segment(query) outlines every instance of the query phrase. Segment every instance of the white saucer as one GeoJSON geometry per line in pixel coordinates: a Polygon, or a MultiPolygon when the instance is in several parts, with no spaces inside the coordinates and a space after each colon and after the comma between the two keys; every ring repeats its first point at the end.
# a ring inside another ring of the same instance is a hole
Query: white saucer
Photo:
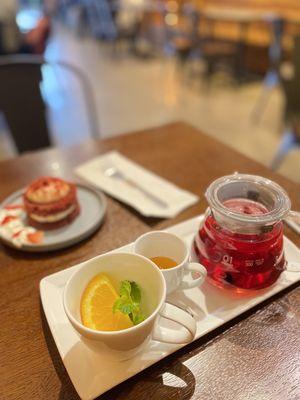
{"type": "MultiPolygon", "coordinates": [[[[130,359],[125,359],[100,346],[96,349],[84,343],[80,337],[70,324],[64,312],[62,298],[63,289],[67,280],[78,267],[77,265],[44,278],[40,283],[40,290],[43,307],[49,326],[64,364],[75,387],[80,397],[86,400],[95,398],[111,388],[122,382],[184,346],[165,344],[151,341],[144,346],[143,351],[139,352],[130,359]]],[[[188,309],[192,311],[197,321],[197,331],[195,340],[199,338],[260,303],[296,282],[300,280],[300,274],[284,271],[278,281],[270,288],[241,295],[229,290],[222,290],[206,282],[199,288],[173,293],[168,297],[168,301],[188,309]]],[[[203,217],[201,216],[186,221],[166,230],[180,236],[190,245],[203,217]]],[[[300,251],[289,239],[285,238],[284,243],[286,257],[288,261],[300,262],[300,251]]],[[[130,244],[114,251],[133,251],[133,245],[130,244]]]]}
{"type": "MultiPolygon", "coordinates": [[[[105,196],[100,192],[93,189],[86,185],[80,184],[76,184],[77,188],[77,196],[80,207],[80,215],[69,224],[61,228],[47,231],[44,231],[44,238],[43,243],[33,245],[25,244],[20,247],[16,246],[12,241],[0,237],[0,240],[7,245],[16,249],[31,252],[43,252],[56,250],[68,247],[86,238],[95,232],[101,224],[105,214],[106,208],[106,203],[105,196]]],[[[23,204],[23,200],[22,198],[25,188],[15,192],[3,201],[0,206],[1,208],[9,204],[23,204]]]]}

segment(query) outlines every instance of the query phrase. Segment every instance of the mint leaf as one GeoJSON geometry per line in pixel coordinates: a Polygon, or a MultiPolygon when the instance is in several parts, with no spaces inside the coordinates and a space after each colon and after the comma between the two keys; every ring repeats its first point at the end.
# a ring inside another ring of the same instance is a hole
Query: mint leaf
{"type": "Polygon", "coordinates": [[[143,321],[145,317],[141,312],[140,308],[141,296],[141,290],[137,283],[133,281],[124,280],[121,283],[119,292],[121,296],[115,302],[113,306],[113,312],[119,311],[126,315],[128,314],[134,325],[136,325],[143,321]]]}
{"type": "Polygon", "coordinates": [[[113,306],[113,312],[119,311],[123,313],[124,314],[128,315],[132,313],[134,306],[133,301],[132,303],[131,299],[127,298],[124,296],[123,296],[116,300],[113,306]]]}
{"type": "Polygon", "coordinates": [[[121,282],[120,291],[119,290],[120,297],[122,297],[124,296],[128,298],[130,297],[131,289],[131,285],[130,281],[126,280],[125,280],[121,282]]]}
{"type": "Polygon", "coordinates": [[[142,314],[137,315],[135,316],[133,321],[134,325],[137,325],[145,320],[147,318],[142,314]]]}
{"type": "Polygon", "coordinates": [[[120,298],[119,298],[114,302],[113,307],[113,313],[116,313],[114,312],[119,311],[122,303],[122,299],[120,298]]]}
{"type": "Polygon", "coordinates": [[[118,308],[120,312],[124,313],[122,314],[130,315],[132,313],[133,307],[133,303],[128,300],[124,300],[121,297],[122,302],[120,304],[119,308],[118,308]]]}
{"type": "Polygon", "coordinates": [[[130,317],[132,321],[134,324],[135,325],[139,324],[141,322],[145,319],[145,317],[138,308],[138,310],[134,310],[131,314],[130,317]]]}
{"type": "Polygon", "coordinates": [[[141,300],[141,291],[139,287],[136,282],[132,281],[130,282],[131,288],[131,292],[130,294],[132,299],[134,303],[140,304],[141,300]]]}

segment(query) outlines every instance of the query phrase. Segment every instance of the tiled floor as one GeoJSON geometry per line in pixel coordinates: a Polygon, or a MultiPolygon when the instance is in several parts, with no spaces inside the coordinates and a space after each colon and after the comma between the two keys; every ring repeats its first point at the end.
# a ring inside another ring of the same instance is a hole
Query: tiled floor
{"type": "MultiPolygon", "coordinates": [[[[179,70],[172,59],[139,60],[125,53],[115,56],[111,47],[87,38],[83,39],[58,26],[49,44],[46,55],[49,61],[61,60],[68,61],[81,68],[92,83],[102,138],[178,120],[188,121],[209,135],[213,136],[266,165],[269,164],[280,140],[283,101],[279,88],[273,91],[267,108],[259,124],[255,125],[251,122],[250,115],[260,91],[260,84],[258,83],[236,87],[221,80],[215,80],[209,89],[197,75],[190,80],[179,70]]],[[[64,146],[72,145],[90,136],[90,130],[79,84],[67,74],[48,70],[45,89],[50,106],[50,121],[55,143],[64,146]]],[[[300,181],[300,150],[295,150],[287,158],[279,170],[293,180],[300,181]]],[[[13,152],[6,135],[0,132],[0,157],[12,156],[13,152]]]]}

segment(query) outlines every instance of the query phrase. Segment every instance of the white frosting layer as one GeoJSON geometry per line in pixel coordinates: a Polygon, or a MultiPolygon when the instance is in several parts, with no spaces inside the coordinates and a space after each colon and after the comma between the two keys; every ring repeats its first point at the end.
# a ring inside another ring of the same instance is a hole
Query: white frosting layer
{"type": "Polygon", "coordinates": [[[69,215],[74,211],[76,206],[75,205],[71,205],[69,208],[61,212],[54,214],[49,215],[47,216],[43,216],[35,214],[30,214],[30,218],[31,218],[35,221],[39,222],[40,223],[52,223],[57,222],[65,218],[69,215]]]}

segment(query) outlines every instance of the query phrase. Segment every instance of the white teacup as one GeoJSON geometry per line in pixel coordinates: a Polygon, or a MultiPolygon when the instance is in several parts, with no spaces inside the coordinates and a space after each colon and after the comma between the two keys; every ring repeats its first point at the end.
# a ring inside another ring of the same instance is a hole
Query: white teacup
{"type": "Polygon", "coordinates": [[[168,269],[161,269],[162,272],[166,281],[167,290],[167,294],[179,289],[188,289],[200,286],[204,281],[207,275],[207,271],[205,267],[198,263],[189,263],[189,249],[186,243],[179,237],[174,234],[162,231],[152,231],[142,235],[135,241],[134,248],[134,252],[150,259],[156,257],[167,257],[175,261],[177,264],[176,266],[168,269]],[[201,276],[195,279],[190,276],[189,272],[198,272],[201,276]]]}
{"type": "Polygon", "coordinates": [[[135,348],[141,345],[149,337],[155,340],[170,343],[181,344],[189,342],[194,338],[196,331],[196,321],[190,314],[171,304],[165,303],[166,295],[166,284],[161,271],[155,264],[145,257],[136,254],[128,253],[108,253],[94,258],[79,265],[79,269],[72,275],[65,286],[63,300],[65,312],[70,322],[77,331],[86,338],[101,342],[113,349],[123,351],[127,351],[135,348]],[[80,304],[82,295],[85,288],[92,278],[102,272],[106,273],[112,278],[113,282],[119,283],[123,280],[135,281],[141,287],[142,295],[142,311],[148,316],[143,322],[130,328],[118,331],[97,331],[86,327],[82,324],[80,314],[80,304]],[[179,329],[171,329],[161,326],[159,322],[159,316],[170,320],[179,324],[179,329]]]}

